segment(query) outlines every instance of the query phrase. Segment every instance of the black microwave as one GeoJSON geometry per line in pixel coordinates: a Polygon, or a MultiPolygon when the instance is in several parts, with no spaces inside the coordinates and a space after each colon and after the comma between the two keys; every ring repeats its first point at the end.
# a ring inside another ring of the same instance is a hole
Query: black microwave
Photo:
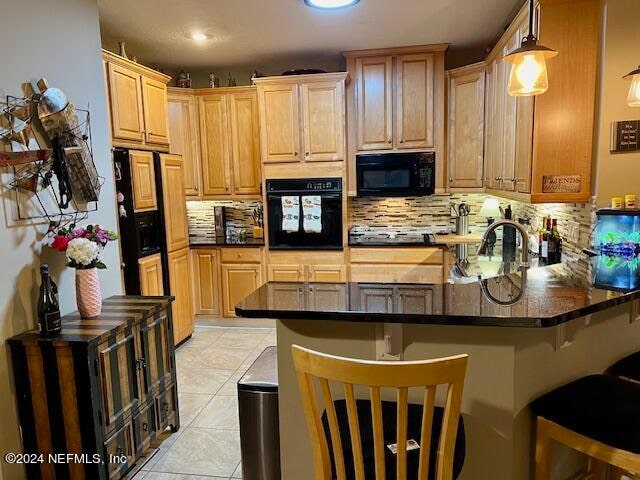
{"type": "Polygon", "coordinates": [[[357,188],[357,196],[362,197],[372,196],[379,197],[403,197],[432,195],[435,191],[435,152],[422,152],[420,153],[393,153],[357,155],[356,160],[357,188]]]}

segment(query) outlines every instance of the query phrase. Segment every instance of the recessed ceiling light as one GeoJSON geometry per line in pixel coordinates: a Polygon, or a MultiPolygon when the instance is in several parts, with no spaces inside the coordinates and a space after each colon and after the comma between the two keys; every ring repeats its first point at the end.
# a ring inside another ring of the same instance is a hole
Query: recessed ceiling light
{"type": "Polygon", "coordinates": [[[195,41],[203,41],[208,39],[208,36],[205,34],[201,32],[195,32],[191,34],[191,39],[195,41]]]}
{"type": "Polygon", "coordinates": [[[305,4],[312,7],[323,9],[336,9],[348,7],[358,4],[359,0],[304,0],[305,4]]]}

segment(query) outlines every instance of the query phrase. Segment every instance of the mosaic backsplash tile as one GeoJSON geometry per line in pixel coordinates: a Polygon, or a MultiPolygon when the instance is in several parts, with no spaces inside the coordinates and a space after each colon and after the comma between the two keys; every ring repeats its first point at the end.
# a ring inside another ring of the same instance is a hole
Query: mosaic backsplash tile
{"type": "Polygon", "coordinates": [[[252,229],[255,223],[252,216],[255,208],[259,206],[262,202],[249,200],[235,201],[187,201],[187,213],[189,228],[189,233],[190,241],[196,243],[201,243],[216,237],[215,226],[215,218],[214,207],[219,206],[225,206],[227,232],[235,230],[247,230],[248,237],[252,237],[252,229]]]}

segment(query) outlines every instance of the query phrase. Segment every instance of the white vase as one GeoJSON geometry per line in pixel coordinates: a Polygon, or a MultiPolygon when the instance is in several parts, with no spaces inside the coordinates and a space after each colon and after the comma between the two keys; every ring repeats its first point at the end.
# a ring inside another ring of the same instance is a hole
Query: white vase
{"type": "Polygon", "coordinates": [[[102,298],[97,268],[92,268],[88,269],[76,269],[76,297],[78,310],[82,318],[93,318],[100,315],[102,306],[102,298]]]}

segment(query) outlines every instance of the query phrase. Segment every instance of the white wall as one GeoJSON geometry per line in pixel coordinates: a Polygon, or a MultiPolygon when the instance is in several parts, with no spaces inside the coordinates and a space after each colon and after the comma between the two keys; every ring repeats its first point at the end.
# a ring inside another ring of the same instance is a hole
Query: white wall
{"type": "MultiPolygon", "coordinates": [[[[95,160],[100,174],[106,178],[102,193],[98,212],[91,214],[89,221],[113,228],[117,227],[112,170],[110,164],[110,148],[100,48],[100,36],[96,0],[0,0],[2,23],[0,30],[0,95],[20,95],[22,82],[35,80],[45,76],[51,85],[60,87],[78,107],[90,106],[95,160]]],[[[0,454],[10,451],[21,451],[17,422],[13,383],[6,339],[35,326],[34,307],[37,295],[40,262],[49,262],[60,289],[62,314],[75,310],[74,270],[65,268],[62,254],[49,251],[41,253],[40,241],[47,225],[33,225],[26,222],[15,222],[12,201],[4,189],[0,201],[0,323],[0,447],[0,454]]],[[[104,297],[122,292],[122,287],[119,269],[119,247],[114,243],[107,247],[104,258],[110,270],[100,272],[101,283],[104,297]]],[[[0,462],[0,480],[18,480],[23,478],[22,469],[0,462]]]]}
{"type": "Polygon", "coordinates": [[[596,186],[597,206],[602,208],[609,205],[612,196],[623,196],[628,193],[634,193],[640,197],[640,153],[610,154],[610,126],[613,121],[640,119],[640,107],[629,107],[626,103],[630,82],[621,78],[640,64],[640,29],[637,24],[640,19],[640,2],[636,0],[608,0],[605,5],[605,24],[606,32],[604,40],[601,69],[600,116],[595,126],[599,129],[597,136],[596,186]]]}

